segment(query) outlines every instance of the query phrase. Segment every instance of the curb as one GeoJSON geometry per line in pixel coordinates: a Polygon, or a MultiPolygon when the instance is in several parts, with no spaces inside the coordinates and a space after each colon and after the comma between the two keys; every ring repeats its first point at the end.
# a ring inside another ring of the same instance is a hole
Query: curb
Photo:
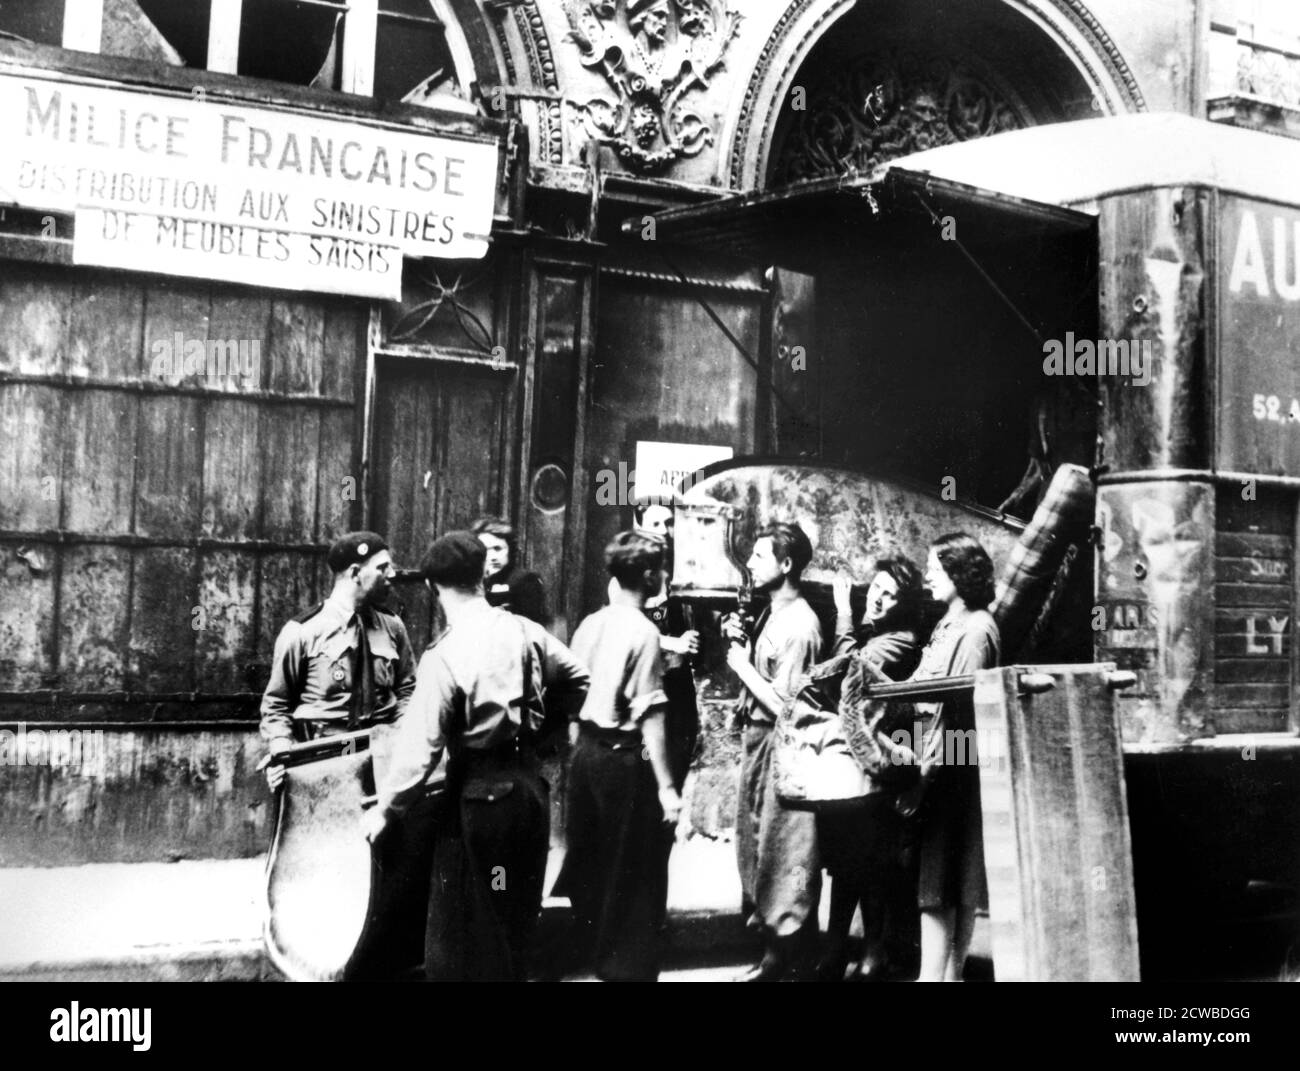
{"type": "MultiPolygon", "coordinates": [[[[260,938],[188,945],[162,945],[154,949],[138,949],[116,956],[0,964],[0,982],[269,982],[285,980],[269,959],[260,938]]],[[[743,962],[752,950],[753,938],[745,932],[739,912],[697,910],[669,913],[669,945],[664,954],[664,969],[698,965],[705,959],[712,966],[743,962]]],[[[538,927],[537,944],[541,946],[562,936],[570,911],[564,901],[546,903],[538,927]]]]}
{"type": "Polygon", "coordinates": [[[190,946],[162,946],[156,950],[137,950],[118,957],[101,957],[84,960],[38,961],[26,964],[7,964],[0,968],[0,982],[201,982],[268,981],[280,977],[266,956],[260,941],[238,941],[190,946]]]}

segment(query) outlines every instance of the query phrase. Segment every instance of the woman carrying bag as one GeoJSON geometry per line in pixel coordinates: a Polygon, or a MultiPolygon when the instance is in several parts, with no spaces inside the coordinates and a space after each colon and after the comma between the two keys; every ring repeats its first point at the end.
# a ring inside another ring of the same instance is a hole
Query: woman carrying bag
{"type": "Polygon", "coordinates": [[[899,712],[898,705],[871,704],[866,696],[871,681],[905,679],[917,663],[920,654],[921,580],[918,570],[904,557],[879,560],[870,586],[860,629],[853,631],[847,582],[834,584],[838,617],[833,657],[810,670],[778,733],[778,792],[787,802],[815,808],[823,861],[832,878],[828,942],[817,971],[820,980],[843,981],[849,964],[848,936],[854,913],[861,904],[864,932],[864,955],[853,973],[865,980],[877,980],[889,970],[885,936],[911,935],[916,899],[903,861],[904,827],[895,806],[898,793],[915,780],[915,767],[897,761],[884,746],[899,712]]]}

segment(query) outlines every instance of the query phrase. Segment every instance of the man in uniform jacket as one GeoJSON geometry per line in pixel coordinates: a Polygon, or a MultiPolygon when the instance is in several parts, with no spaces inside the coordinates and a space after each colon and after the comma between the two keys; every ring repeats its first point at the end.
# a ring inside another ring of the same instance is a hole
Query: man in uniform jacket
{"type": "MultiPolygon", "coordinates": [[[[287,767],[271,760],[294,743],[374,727],[400,718],[415,689],[415,660],[406,629],[400,618],[379,608],[390,593],[394,570],[387,544],[377,532],[361,531],[344,534],[330,547],[326,560],[335,578],[328,598],[285,624],[275,643],[270,679],[262,700],[260,729],[269,751],[261,764],[273,792],[279,789],[287,767]]],[[[409,844],[392,845],[391,857],[379,860],[387,878],[380,889],[389,904],[387,931],[373,930],[349,967],[350,977],[391,977],[418,963],[429,866],[427,848],[422,859],[418,839],[409,844]]]]}
{"type": "MultiPolygon", "coordinates": [[[[285,624],[276,640],[269,681],[262,701],[260,731],[270,751],[262,765],[294,743],[392,721],[403,712],[415,688],[415,666],[411,644],[401,618],[378,609],[390,591],[394,567],[385,541],[378,533],[362,531],[344,534],[328,549],[327,562],[335,578],[330,595],[321,603],[285,624]]],[[[284,775],[282,765],[268,770],[268,780],[275,789],[284,775]]]]}
{"type": "Polygon", "coordinates": [[[388,771],[378,787],[376,807],[367,814],[367,835],[377,843],[420,795],[426,778],[447,751],[448,762],[445,811],[436,833],[426,935],[425,973],[433,980],[524,980],[527,954],[541,906],[549,839],[549,800],[532,745],[544,719],[542,700],[562,705],[566,717],[576,715],[586,695],[590,676],[565,646],[532,621],[488,605],[483,593],[485,547],[472,533],[452,532],[434,542],[423,563],[424,578],[436,588],[449,627],[422,657],[409,712],[398,726],[388,771]]]}

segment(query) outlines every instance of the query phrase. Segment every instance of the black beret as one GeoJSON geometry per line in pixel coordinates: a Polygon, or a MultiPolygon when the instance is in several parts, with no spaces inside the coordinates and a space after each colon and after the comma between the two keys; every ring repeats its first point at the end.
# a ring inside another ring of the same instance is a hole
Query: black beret
{"type": "Polygon", "coordinates": [[[331,545],[327,555],[327,562],[332,572],[341,573],[353,564],[362,563],[378,552],[389,549],[388,545],[380,534],[369,531],[359,531],[344,534],[331,545]]]}
{"type": "Polygon", "coordinates": [[[483,579],[486,554],[486,549],[477,536],[467,531],[453,531],[440,537],[429,547],[420,569],[427,580],[450,587],[472,587],[483,579]]]}

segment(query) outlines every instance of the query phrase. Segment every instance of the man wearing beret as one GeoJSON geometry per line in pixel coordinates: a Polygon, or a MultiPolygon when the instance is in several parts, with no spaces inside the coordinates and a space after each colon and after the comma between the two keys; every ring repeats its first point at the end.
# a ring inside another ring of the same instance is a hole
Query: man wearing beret
{"type": "Polygon", "coordinates": [[[588,690],[589,674],[566,647],[533,621],[489,605],[484,594],[485,547],[471,532],[451,532],[432,543],[421,570],[436,590],[449,627],[422,656],[410,709],[397,727],[389,768],[378,787],[376,807],[367,814],[367,835],[378,842],[420,796],[426,777],[448,752],[445,811],[436,833],[426,936],[425,971],[432,980],[525,980],[527,954],[541,906],[549,838],[549,797],[533,748],[544,721],[543,695],[566,715],[577,715],[588,690]]]}
{"type": "MultiPolygon", "coordinates": [[[[378,533],[362,531],[344,534],[330,548],[326,559],[334,577],[332,592],[324,601],[285,624],[275,643],[270,679],[262,700],[260,730],[270,752],[262,765],[295,742],[342,733],[393,720],[403,712],[415,688],[414,654],[401,619],[378,608],[389,593],[394,569],[387,545],[378,533]]],[[[284,777],[284,767],[277,764],[267,772],[273,790],[284,777]]]]}

